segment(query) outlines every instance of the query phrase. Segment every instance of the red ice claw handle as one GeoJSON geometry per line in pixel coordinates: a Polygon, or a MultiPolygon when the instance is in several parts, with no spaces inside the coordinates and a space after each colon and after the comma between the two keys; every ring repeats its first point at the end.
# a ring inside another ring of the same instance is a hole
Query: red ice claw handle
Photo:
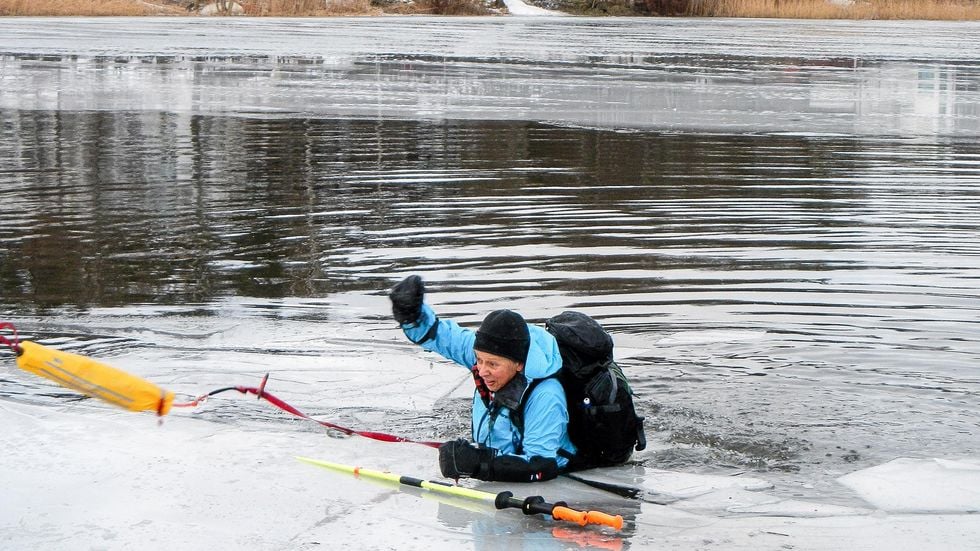
{"type": "Polygon", "coordinates": [[[556,520],[562,520],[576,523],[582,526],[589,524],[595,524],[604,525],[618,530],[622,529],[623,523],[623,518],[619,515],[612,515],[597,511],[577,511],[561,505],[555,505],[551,513],[556,520]]]}
{"type": "Polygon", "coordinates": [[[0,322],[0,330],[9,329],[12,333],[12,340],[8,338],[4,335],[0,333],[0,344],[8,347],[19,356],[21,354],[20,341],[17,330],[13,323],[9,322],[0,322]]]}

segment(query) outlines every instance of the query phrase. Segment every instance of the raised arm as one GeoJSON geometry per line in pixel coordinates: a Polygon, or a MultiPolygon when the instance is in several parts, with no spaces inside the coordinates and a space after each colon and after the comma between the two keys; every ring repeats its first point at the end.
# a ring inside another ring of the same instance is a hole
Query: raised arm
{"type": "Polygon", "coordinates": [[[462,327],[452,320],[440,320],[430,305],[424,303],[424,283],[418,275],[412,275],[399,282],[392,290],[389,296],[392,302],[393,315],[409,340],[427,350],[436,352],[470,370],[477,363],[473,346],[476,332],[462,327]]]}

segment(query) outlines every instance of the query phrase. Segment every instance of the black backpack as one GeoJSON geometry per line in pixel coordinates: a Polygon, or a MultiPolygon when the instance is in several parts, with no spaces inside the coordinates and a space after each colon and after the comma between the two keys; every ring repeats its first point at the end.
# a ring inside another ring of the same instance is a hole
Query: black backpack
{"type": "MultiPolygon", "coordinates": [[[[633,404],[632,391],[624,374],[613,358],[613,339],[593,318],[580,312],[566,311],[549,319],[544,326],[557,340],[563,364],[556,376],[565,390],[569,414],[569,436],[579,451],[570,461],[569,470],[620,464],[628,460],[634,450],[645,450],[646,442],[643,426],[643,417],[637,415],[633,404]]],[[[527,399],[542,378],[531,382],[523,396],[516,415],[511,414],[511,420],[523,434],[523,412],[527,399]]]]}

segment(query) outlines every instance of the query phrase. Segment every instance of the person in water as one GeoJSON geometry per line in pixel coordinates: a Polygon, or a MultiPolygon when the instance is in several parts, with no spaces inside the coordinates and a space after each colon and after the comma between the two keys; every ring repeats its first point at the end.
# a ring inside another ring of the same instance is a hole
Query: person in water
{"type": "Polygon", "coordinates": [[[406,277],[390,291],[393,315],[409,340],[427,350],[436,352],[472,371],[476,384],[472,405],[472,441],[462,438],[447,442],[439,448],[439,462],[443,476],[455,479],[470,477],[491,481],[535,481],[555,478],[576,452],[568,433],[569,418],[564,390],[560,382],[553,376],[561,369],[562,361],[555,338],[542,328],[527,324],[521,315],[509,310],[497,310],[488,314],[477,331],[463,328],[451,320],[440,319],[424,300],[424,283],[418,275],[406,277]],[[520,406],[530,381],[543,379],[528,397],[521,417],[520,406]],[[523,419],[523,432],[519,426],[518,417],[523,419]]]}

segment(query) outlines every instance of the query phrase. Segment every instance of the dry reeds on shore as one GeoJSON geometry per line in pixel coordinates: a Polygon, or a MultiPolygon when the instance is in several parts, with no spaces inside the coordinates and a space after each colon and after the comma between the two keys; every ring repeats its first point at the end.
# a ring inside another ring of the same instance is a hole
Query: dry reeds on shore
{"type": "Polygon", "coordinates": [[[239,0],[238,2],[243,8],[246,15],[265,16],[321,16],[381,14],[380,10],[372,6],[371,0],[306,0],[239,0]]]}
{"type": "Polygon", "coordinates": [[[0,0],[0,16],[137,16],[186,13],[182,8],[174,5],[155,4],[149,1],[133,0],[0,0]]]}
{"type": "MultiPolygon", "coordinates": [[[[133,16],[156,15],[194,15],[197,9],[209,4],[211,1],[175,0],[0,0],[0,16],[133,16]]],[[[372,7],[370,0],[266,0],[237,0],[246,15],[261,16],[320,16],[380,13],[377,8],[372,7]]]]}
{"type": "MultiPolygon", "coordinates": [[[[383,9],[373,5],[371,0],[229,0],[219,3],[218,15],[226,14],[220,9],[235,4],[241,7],[240,13],[250,16],[274,16],[289,17],[355,15],[380,15],[384,13],[460,15],[483,15],[489,13],[482,0],[416,0],[412,2],[389,2],[388,8],[383,9]]],[[[201,8],[214,2],[211,0],[0,0],[0,16],[131,16],[154,15],[194,15],[201,8]]]]}
{"type": "MultiPolygon", "coordinates": [[[[601,13],[621,15],[637,15],[641,14],[707,17],[786,18],[793,19],[883,19],[906,20],[980,20],[980,0],[564,0],[572,12],[594,15],[601,13]]],[[[381,2],[385,7],[372,4],[372,0],[236,0],[247,16],[303,16],[378,15],[384,13],[462,15],[478,15],[490,13],[484,0],[415,0],[411,2],[381,2]]],[[[203,0],[0,0],[0,16],[126,16],[195,14],[196,10],[188,11],[187,6],[200,7],[211,2],[203,0]]]]}
{"type": "MultiPolygon", "coordinates": [[[[796,19],[882,19],[905,20],[980,20],[980,3],[976,0],[681,0],[686,6],[685,15],[711,17],[783,18],[796,19]]],[[[648,0],[648,4],[658,2],[662,0],[648,0]]]]}
{"type": "Polygon", "coordinates": [[[481,0],[415,0],[411,2],[384,2],[386,8],[380,8],[372,4],[372,0],[238,0],[246,15],[273,16],[320,16],[343,15],[379,15],[384,13],[399,14],[477,15],[485,15],[489,13],[481,0]]]}

